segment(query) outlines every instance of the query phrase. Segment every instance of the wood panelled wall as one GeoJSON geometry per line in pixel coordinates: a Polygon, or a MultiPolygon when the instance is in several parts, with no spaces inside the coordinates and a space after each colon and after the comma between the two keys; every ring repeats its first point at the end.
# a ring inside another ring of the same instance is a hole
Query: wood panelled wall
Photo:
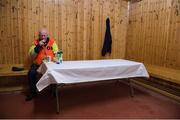
{"type": "Polygon", "coordinates": [[[37,38],[38,33],[37,32],[39,28],[46,27],[49,31],[50,36],[55,39],[60,49],[64,50],[64,60],[96,59],[109,58],[125,58],[125,47],[127,27],[128,15],[128,2],[123,0],[0,0],[0,64],[7,64],[20,63],[25,64],[29,63],[28,52],[30,46],[31,46],[33,39],[37,38]],[[111,30],[113,42],[112,47],[112,53],[110,56],[102,57],[101,54],[101,49],[103,44],[105,31],[106,27],[106,19],[108,17],[110,18],[111,26],[111,30]]]}
{"type": "Polygon", "coordinates": [[[126,57],[128,59],[139,61],[141,61],[147,64],[162,66],[175,69],[180,69],[180,0],[141,0],[143,1],[135,2],[130,2],[129,15],[129,19],[127,36],[126,57]]]}

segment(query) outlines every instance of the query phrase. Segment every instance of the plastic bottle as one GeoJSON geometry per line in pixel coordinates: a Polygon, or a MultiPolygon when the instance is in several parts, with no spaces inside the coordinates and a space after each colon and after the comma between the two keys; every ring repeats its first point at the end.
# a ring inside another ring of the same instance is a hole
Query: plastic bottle
{"type": "Polygon", "coordinates": [[[63,60],[63,53],[61,49],[60,52],[59,50],[56,54],[56,57],[57,61],[56,62],[57,64],[61,64],[63,60]]]}

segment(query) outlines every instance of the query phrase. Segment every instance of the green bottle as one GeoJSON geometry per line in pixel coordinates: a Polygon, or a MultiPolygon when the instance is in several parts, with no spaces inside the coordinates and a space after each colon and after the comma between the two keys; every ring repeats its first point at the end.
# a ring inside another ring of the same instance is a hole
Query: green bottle
{"type": "Polygon", "coordinates": [[[61,50],[56,53],[56,57],[57,61],[56,62],[57,64],[61,64],[63,60],[63,51],[61,50]]]}

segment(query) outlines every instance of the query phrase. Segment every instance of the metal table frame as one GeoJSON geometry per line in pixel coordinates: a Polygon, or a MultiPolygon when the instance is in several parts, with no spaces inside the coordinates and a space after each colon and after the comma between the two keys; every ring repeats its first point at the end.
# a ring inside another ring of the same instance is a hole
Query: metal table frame
{"type": "MultiPolygon", "coordinates": [[[[54,84],[53,87],[53,94],[55,91],[56,103],[56,112],[59,113],[60,112],[60,108],[59,99],[60,101],[59,96],[59,89],[66,85],[67,84],[54,84]]],[[[127,81],[129,86],[130,86],[130,91],[131,97],[134,97],[134,89],[131,83],[131,80],[134,80],[131,78],[123,78],[127,80],[124,81],[127,81]]],[[[119,80],[116,79],[117,82],[121,81],[123,81],[119,79],[119,80]]],[[[97,80],[96,82],[98,82],[97,80]]],[[[78,84],[77,82],[76,84],[78,84]]]]}

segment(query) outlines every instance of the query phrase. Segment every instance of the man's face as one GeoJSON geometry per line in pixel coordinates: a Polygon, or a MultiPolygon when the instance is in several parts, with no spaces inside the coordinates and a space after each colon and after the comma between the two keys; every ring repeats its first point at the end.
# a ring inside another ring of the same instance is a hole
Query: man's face
{"type": "Polygon", "coordinates": [[[39,31],[39,36],[40,40],[46,40],[48,36],[47,33],[48,32],[42,31],[40,33],[39,31]]]}

